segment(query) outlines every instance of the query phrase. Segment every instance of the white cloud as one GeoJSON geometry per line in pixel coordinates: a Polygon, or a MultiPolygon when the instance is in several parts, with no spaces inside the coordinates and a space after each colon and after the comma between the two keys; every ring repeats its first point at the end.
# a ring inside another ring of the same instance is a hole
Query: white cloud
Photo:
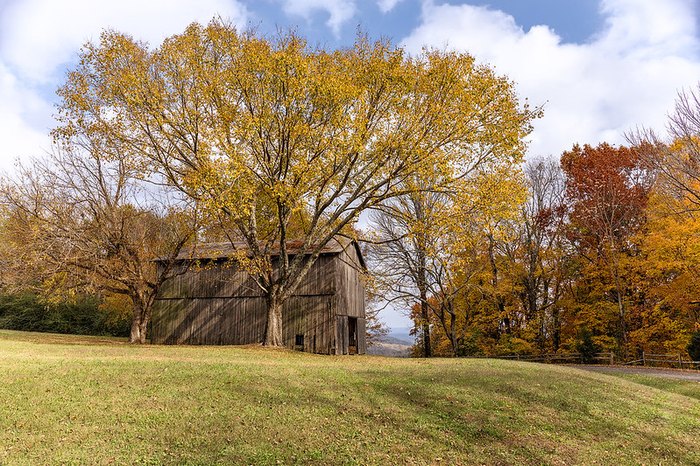
{"type": "Polygon", "coordinates": [[[685,54],[697,52],[698,45],[696,35],[696,12],[693,7],[694,0],[666,0],[662,3],[655,0],[602,0],[600,8],[602,14],[606,16],[606,30],[599,37],[601,44],[616,49],[621,43],[627,50],[632,49],[640,50],[652,54],[685,54]]]}
{"type": "Polygon", "coordinates": [[[48,135],[52,110],[51,106],[41,98],[32,90],[19,81],[0,63],[0,140],[2,144],[0,148],[0,171],[6,171],[11,167],[13,162],[19,158],[50,150],[50,141],[48,135]]]}
{"type": "Polygon", "coordinates": [[[310,21],[313,14],[320,11],[325,12],[329,15],[326,25],[332,30],[337,38],[340,34],[340,29],[343,24],[354,16],[357,10],[354,0],[283,0],[283,8],[286,14],[303,17],[307,22],[310,21]]]}
{"type": "Polygon", "coordinates": [[[123,0],[116,2],[89,0],[11,0],[0,7],[0,139],[2,143],[0,150],[0,168],[8,169],[16,157],[39,154],[50,149],[49,130],[54,124],[51,118],[53,111],[51,101],[55,87],[62,79],[62,74],[66,64],[76,59],[79,48],[88,40],[96,40],[103,28],[110,28],[128,33],[157,47],[166,36],[180,32],[193,20],[205,23],[216,16],[243,27],[247,18],[246,8],[234,0],[147,0],[123,0]]]}
{"type": "Polygon", "coordinates": [[[0,56],[18,75],[36,82],[47,82],[53,79],[58,67],[73,60],[80,46],[88,40],[96,40],[103,28],[111,28],[134,35],[138,39],[147,41],[152,45],[158,45],[166,36],[182,31],[186,25],[194,21],[206,23],[214,16],[219,16],[243,27],[247,16],[245,8],[239,2],[227,0],[201,0],[197,1],[181,0],[123,0],[116,2],[89,0],[13,0],[3,11],[0,20],[0,56]]]}
{"type": "Polygon", "coordinates": [[[403,0],[377,0],[377,3],[379,8],[383,13],[387,13],[394,9],[396,5],[402,1],[403,0]]]}
{"type": "Polygon", "coordinates": [[[693,85],[700,77],[699,41],[697,36],[695,12],[688,1],[622,0],[603,0],[600,11],[606,18],[604,29],[585,44],[567,44],[547,26],[535,26],[525,32],[509,14],[483,7],[440,5],[429,2],[424,3],[422,23],[402,43],[410,52],[418,52],[423,45],[467,51],[515,81],[521,98],[527,97],[532,104],[545,104],[545,118],[536,122],[531,139],[530,154],[545,155],[558,155],[576,143],[624,143],[623,132],[637,125],[643,125],[661,129],[678,90],[693,85]]]}

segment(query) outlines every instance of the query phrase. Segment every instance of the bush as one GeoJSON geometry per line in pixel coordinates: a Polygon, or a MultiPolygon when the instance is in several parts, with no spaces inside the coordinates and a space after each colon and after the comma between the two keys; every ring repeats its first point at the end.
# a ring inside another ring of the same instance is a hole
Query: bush
{"type": "Polygon", "coordinates": [[[693,361],[700,361],[700,330],[692,334],[692,335],[689,343],[687,347],[687,351],[693,361]]]}
{"type": "Polygon", "coordinates": [[[510,355],[531,355],[536,354],[536,348],[532,343],[520,338],[505,334],[500,337],[497,345],[494,349],[494,353],[501,356],[510,355]]]}
{"type": "Polygon", "coordinates": [[[100,306],[100,300],[93,296],[82,296],[71,302],[49,303],[43,301],[38,295],[30,293],[21,294],[0,294],[0,328],[13,330],[92,335],[128,336],[130,324],[128,316],[115,314],[114,310],[108,307],[100,306]]]}
{"type": "Polygon", "coordinates": [[[581,361],[586,364],[594,363],[595,357],[600,351],[600,348],[594,343],[591,331],[584,327],[580,329],[577,337],[576,350],[581,355],[581,361]]]}
{"type": "Polygon", "coordinates": [[[483,351],[479,343],[480,337],[480,333],[478,330],[474,330],[465,335],[464,338],[459,341],[457,355],[461,357],[470,356],[479,356],[483,355],[483,351]]]}

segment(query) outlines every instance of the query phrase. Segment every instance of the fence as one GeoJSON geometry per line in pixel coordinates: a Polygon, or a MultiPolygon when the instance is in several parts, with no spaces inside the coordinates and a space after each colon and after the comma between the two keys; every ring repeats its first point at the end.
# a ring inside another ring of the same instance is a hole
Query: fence
{"type": "MultiPolygon", "coordinates": [[[[682,354],[655,354],[642,352],[640,358],[631,360],[624,360],[619,358],[612,352],[601,352],[592,357],[592,361],[585,361],[587,363],[609,365],[635,365],[655,367],[668,367],[686,369],[700,369],[700,361],[694,361],[684,358],[682,354]]],[[[531,355],[525,355],[517,354],[513,355],[495,356],[496,358],[553,364],[584,364],[584,358],[580,353],[549,353],[551,354],[531,355]]]]}
{"type": "Polygon", "coordinates": [[[629,365],[637,365],[657,367],[673,367],[695,369],[700,369],[700,361],[694,361],[683,358],[682,354],[655,354],[642,352],[641,359],[638,359],[625,362],[622,364],[629,365]]]}

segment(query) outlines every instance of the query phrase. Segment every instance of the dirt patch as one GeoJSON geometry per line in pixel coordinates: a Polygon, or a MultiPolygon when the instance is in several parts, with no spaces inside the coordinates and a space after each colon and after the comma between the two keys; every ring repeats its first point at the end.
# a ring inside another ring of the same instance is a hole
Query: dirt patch
{"type": "Polygon", "coordinates": [[[700,382],[700,372],[687,370],[660,368],[621,366],[608,366],[579,365],[573,366],[584,370],[603,373],[621,373],[643,375],[648,376],[700,382]]]}

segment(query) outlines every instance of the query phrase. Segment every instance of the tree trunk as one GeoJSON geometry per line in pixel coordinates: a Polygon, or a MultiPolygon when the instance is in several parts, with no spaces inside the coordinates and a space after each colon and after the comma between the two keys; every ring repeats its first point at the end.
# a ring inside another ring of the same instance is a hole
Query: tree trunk
{"type": "MultiPolygon", "coordinates": [[[[427,358],[432,356],[430,333],[430,311],[428,303],[427,251],[427,239],[424,231],[419,230],[414,244],[416,250],[418,263],[416,273],[416,284],[419,291],[421,311],[421,324],[423,351],[423,356],[427,358]]],[[[412,199],[415,212],[415,219],[420,222],[425,222],[426,218],[425,208],[423,196],[419,196],[412,199]]]]}
{"type": "Polygon", "coordinates": [[[623,355],[627,356],[628,344],[627,332],[626,317],[626,311],[625,307],[621,293],[618,288],[616,291],[619,316],[620,336],[620,344],[622,348],[623,355]]]}
{"type": "Polygon", "coordinates": [[[147,336],[147,329],[150,319],[152,304],[153,303],[152,296],[147,293],[141,293],[137,292],[131,297],[133,308],[133,315],[129,341],[133,344],[145,344],[147,336]]]}
{"type": "Polygon", "coordinates": [[[628,339],[627,341],[626,310],[624,300],[624,288],[620,274],[620,270],[618,253],[618,249],[613,239],[612,233],[610,233],[610,250],[609,254],[610,270],[613,280],[615,288],[615,301],[618,307],[619,327],[619,340],[618,342],[622,350],[622,354],[626,357],[628,348],[627,347],[628,339]]]}
{"type": "Polygon", "coordinates": [[[427,358],[432,356],[430,336],[429,307],[427,301],[427,292],[421,291],[421,315],[422,325],[421,323],[422,332],[423,356],[427,358]]]}
{"type": "Polygon", "coordinates": [[[450,318],[450,331],[449,335],[450,343],[452,347],[453,356],[458,358],[459,354],[459,348],[456,335],[456,315],[451,311],[449,312],[450,318]]]}
{"type": "Polygon", "coordinates": [[[499,316],[501,316],[501,323],[504,328],[506,334],[511,334],[511,321],[505,314],[505,305],[504,300],[498,289],[499,281],[499,277],[498,279],[499,272],[495,256],[495,240],[493,236],[489,234],[487,237],[489,241],[488,252],[489,261],[491,268],[492,277],[493,295],[499,316]]]}
{"type": "Polygon", "coordinates": [[[552,337],[552,343],[554,352],[557,352],[559,350],[561,342],[561,329],[560,314],[559,309],[555,307],[552,311],[553,326],[552,337]]]}
{"type": "Polygon", "coordinates": [[[268,296],[267,302],[268,308],[266,332],[263,344],[264,346],[275,347],[280,347],[284,346],[282,327],[282,304],[278,298],[275,294],[268,296]]]}
{"type": "Polygon", "coordinates": [[[130,343],[137,344],[142,344],[146,343],[146,337],[148,321],[148,317],[141,306],[135,305],[133,315],[130,336],[130,343]]]}
{"type": "Polygon", "coordinates": [[[430,336],[430,321],[427,284],[427,274],[426,255],[424,250],[420,249],[418,251],[418,257],[419,264],[417,272],[417,286],[419,290],[421,314],[421,327],[422,333],[423,355],[424,357],[428,358],[432,356],[430,336]]]}

